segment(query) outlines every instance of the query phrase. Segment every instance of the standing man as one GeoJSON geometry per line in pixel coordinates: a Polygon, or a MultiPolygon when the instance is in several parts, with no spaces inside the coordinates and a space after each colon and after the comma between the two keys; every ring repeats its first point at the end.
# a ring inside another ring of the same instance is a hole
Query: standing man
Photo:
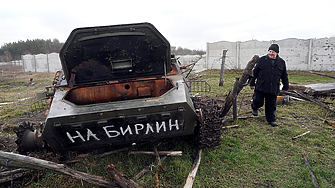
{"type": "Polygon", "coordinates": [[[279,94],[280,88],[280,78],[283,85],[282,91],[287,91],[289,87],[288,75],[286,71],[286,65],[284,60],[278,56],[279,50],[279,46],[276,44],[272,44],[268,50],[268,54],[260,58],[255,67],[253,71],[253,77],[250,83],[250,88],[254,90],[253,101],[251,105],[253,115],[258,117],[258,109],[263,106],[265,98],[265,114],[267,122],[274,127],[279,125],[276,122],[277,95],[279,94]],[[257,79],[256,84],[254,83],[257,79]]]}

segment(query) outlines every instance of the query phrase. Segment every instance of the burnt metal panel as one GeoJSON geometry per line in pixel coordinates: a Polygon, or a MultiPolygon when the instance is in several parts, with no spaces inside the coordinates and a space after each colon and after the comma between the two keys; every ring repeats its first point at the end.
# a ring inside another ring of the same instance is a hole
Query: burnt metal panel
{"type": "Polygon", "coordinates": [[[171,67],[171,59],[170,44],[158,30],[151,23],[139,23],[137,24],[131,24],[108,26],[94,27],[78,28],[72,31],[60,52],[60,58],[67,82],[72,85],[78,85],[87,83],[126,78],[142,77],[149,75],[164,75],[166,71],[169,72],[171,67]]]}

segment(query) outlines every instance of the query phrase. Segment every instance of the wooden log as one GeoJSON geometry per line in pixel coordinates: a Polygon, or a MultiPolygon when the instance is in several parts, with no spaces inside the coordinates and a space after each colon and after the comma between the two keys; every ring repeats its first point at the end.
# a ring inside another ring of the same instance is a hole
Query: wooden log
{"type": "Polygon", "coordinates": [[[153,147],[155,155],[156,155],[156,159],[158,163],[158,165],[163,172],[167,172],[166,171],[163,166],[162,166],[160,157],[157,150],[156,146],[154,145],[153,147]]]}
{"type": "Polygon", "coordinates": [[[132,180],[130,179],[112,164],[111,164],[107,166],[107,171],[120,186],[124,188],[136,188],[140,187],[139,185],[132,180]]]}
{"type": "Polygon", "coordinates": [[[101,186],[108,187],[118,187],[118,185],[112,182],[107,181],[102,177],[88,174],[83,172],[77,171],[74,170],[62,164],[58,164],[53,162],[35,158],[18,154],[1,151],[0,152],[0,165],[7,167],[21,167],[38,170],[47,171],[59,174],[67,175],[71,177],[76,179],[85,181],[89,183],[101,186]]]}
{"type": "Polygon", "coordinates": [[[315,188],[319,188],[320,187],[316,178],[316,176],[315,176],[310,164],[305,154],[303,154],[305,163],[309,170],[312,180],[313,184],[314,184],[315,188]]]}
{"type": "Polygon", "coordinates": [[[309,133],[311,132],[309,131],[308,131],[304,133],[299,135],[292,138],[292,140],[294,140],[309,133]]]}
{"type": "Polygon", "coordinates": [[[252,76],[252,70],[257,62],[259,58],[258,54],[257,56],[256,54],[248,63],[241,76],[237,82],[234,84],[236,84],[236,88],[235,92],[230,92],[228,96],[226,98],[225,103],[220,113],[221,118],[222,117],[226,116],[226,115],[230,109],[233,103],[233,98],[234,100],[235,94],[237,96],[243,88],[249,78],[250,79],[252,76]]]}
{"type": "Polygon", "coordinates": [[[184,188],[192,188],[193,184],[198,168],[200,164],[201,159],[202,149],[199,149],[193,165],[185,183],[184,188]]]}
{"type": "MultiPolygon", "coordinates": [[[[159,156],[160,155],[173,156],[182,156],[182,151],[158,151],[159,156]]],[[[147,151],[130,151],[129,154],[143,154],[152,155],[156,155],[155,152],[147,151]]]]}

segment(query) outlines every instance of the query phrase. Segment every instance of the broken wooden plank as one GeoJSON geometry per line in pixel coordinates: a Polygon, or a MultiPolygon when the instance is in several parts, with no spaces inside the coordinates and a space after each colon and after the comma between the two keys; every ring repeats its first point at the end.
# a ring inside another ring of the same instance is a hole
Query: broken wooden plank
{"type": "Polygon", "coordinates": [[[299,135],[292,138],[292,140],[294,140],[309,133],[311,132],[309,131],[308,131],[304,133],[299,135]]]}
{"type": "Polygon", "coordinates": [[[120,186],[124,188],[136,188],[140,187],[137,183],[130,179],[112,164],[111,164],[107,166],[107,171],[120,186]]]}
{"type": "Polygon", "coordinates": [[[192,188],[193,184],[198,168],[200,164],[202,152],[202,149],[199,149],[194,162],[190,172],[187,178],[186,182],[184,186],[184,188],[192,188]]]}
{"type": "Polygon", "coordinates": [[[47,171],[59,174],[67,175],[71,177],[79,180],[83,180],[89,183],[101,186],[108,187],[118,187],[118,185],[112,182],[106,181],[105,178],[98,176],[92,175],[82,172],[74,170],[62,164],[58,164],[53,162],[22,155],[18,154],[1,151],[0,152],[0,165],[2,165],[8,167],[21,167],[38,170],[47,171]]]}
{"type": "Polygon", "coordinates": [[[320,187],[316,178],[316,176],[315,176],[310,164],[305,154],[303,154],[305,163],[309,170],[312,180],[313,184],[314,184],[315,188],[319,188],[320,187]]]}
{"type": "MultiPolygon", "coordinates": [[[[173,156],[182,156],[182,151],[158,151],[159,156],[160,155],[173,156]]],[[[152,155],[156,155],[155,152],[149,151],[130,151],[129,154],[143,154],[152,155]]]]}

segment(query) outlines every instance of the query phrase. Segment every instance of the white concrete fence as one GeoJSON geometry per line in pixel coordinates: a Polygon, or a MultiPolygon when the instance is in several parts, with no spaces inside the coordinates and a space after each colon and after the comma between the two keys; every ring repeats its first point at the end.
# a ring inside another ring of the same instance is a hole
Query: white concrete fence
{"type": "Polygon", "coordinates": [[[268,47],[273,43],[277,43],[280,47],[279,55],[286,61],[287,69],[290,70],[310,70],[331,71],[335,71],[335,36],[330,38],[312,39],[287,39],[275,41],[261,41],[253,40],[242,42],[228,42],[224,41],[211,43],[207,43],[206,69],[220,69],[222,60],[222,51],[225,49],[229,50],[227,51],[225,67],[229,69],[244,69],[249,60],[255,55],[261,56],[267,54],[268,47]]]}
{"type": "Polygon", "coordinates": [[[22,56],[22,63],[24,72],[55,72],[61,70],[62,68],[58,53],[52,53],[50,54],[46,54],[30,55],[30,54],[22,56]]]}
{"type": "MultiPolygon", "coordinates": [[[[331,71],[335,71],[335,37],[330,38],[312,39],[287,39],[275,41],[261,41],[253,40],[242,42],[231,42],[223,41],[211,43],[207,43],[207,53],[199,61],[194,68],[195,71],[201,71],[209,69],[221,69],[222,57],[222,52],[225,48],[228,50],[225,62],[225,69],[244,69],[249,60],[255,55],[261,56],[267,54],[268,47],[273,43],[277,43],[280,47],[279,55],[286,61],[287,69],[290,70],[310,70],[331,71]]],[[[52,54],[22,55],[22,64],[25,72],[55,72],[62,69],[58,53],[50,53],[52,54]]],[[[192,63],[200,58],[200,56],[193,55],[193,56],[188,55],[186,56],[180,56],[180,61],[185,65],[192,63]]]]}

